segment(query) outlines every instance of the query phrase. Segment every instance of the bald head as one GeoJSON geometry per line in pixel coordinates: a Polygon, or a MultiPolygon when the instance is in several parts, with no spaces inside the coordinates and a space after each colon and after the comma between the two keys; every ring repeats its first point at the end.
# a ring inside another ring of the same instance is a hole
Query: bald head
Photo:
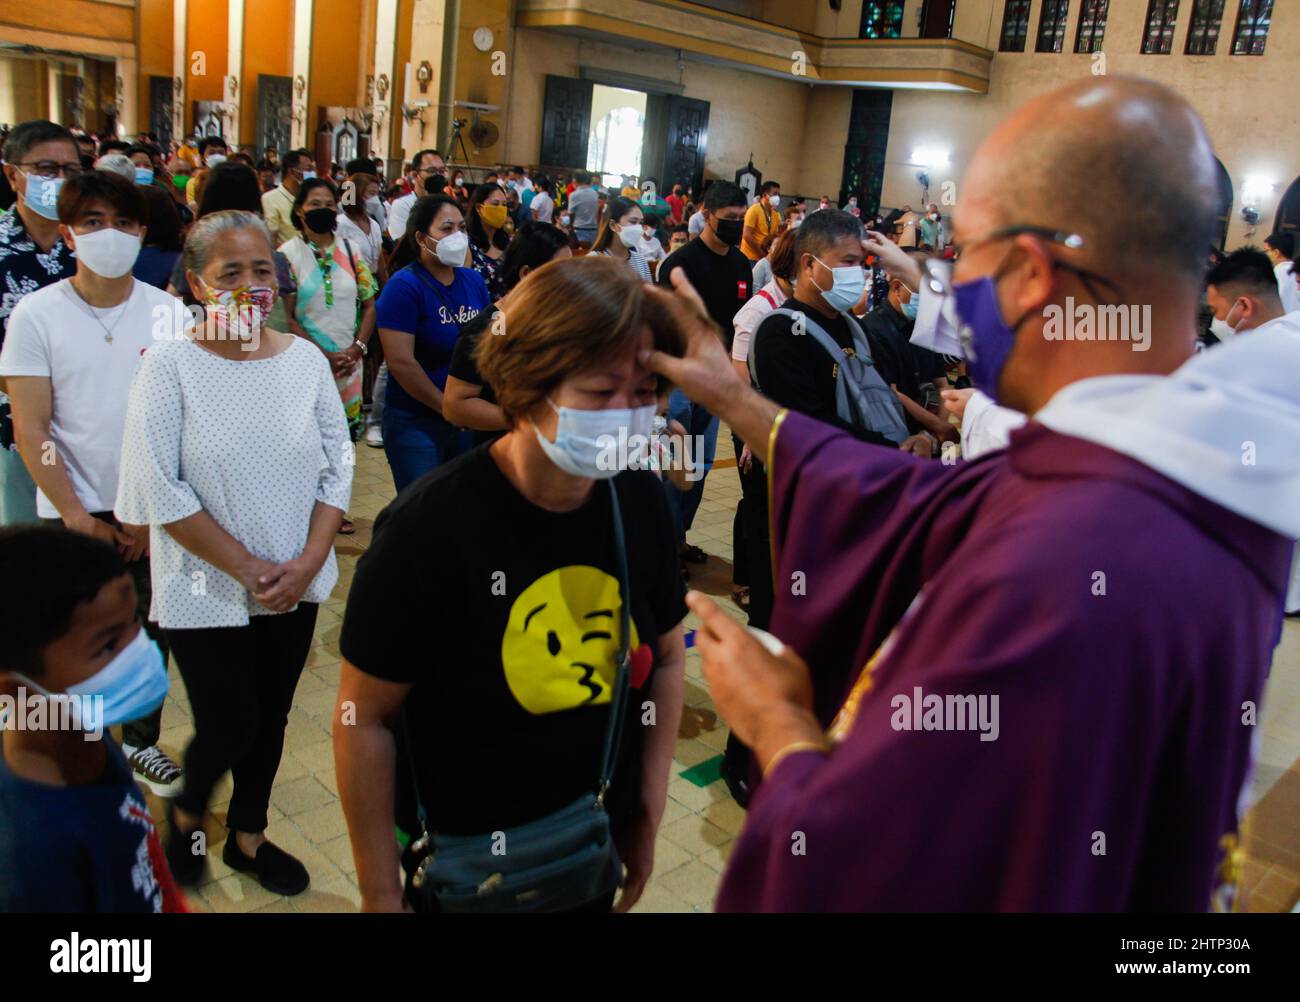
{"type": "Polygon", "coordinates": [[[1029,223],[1081,234],[1086,246],[1071,260],[1107,275],[1163,273],[1165,277],[1199,283],[1216,228],[1217,168],[1210,140],[1198,116],[1182,97],[1158,83],[1135,77],[1090,77],[1030,101],[1006,119],[978,149],[964,178],[957,216],[963,240],[1003,226],[1029,223]]]}

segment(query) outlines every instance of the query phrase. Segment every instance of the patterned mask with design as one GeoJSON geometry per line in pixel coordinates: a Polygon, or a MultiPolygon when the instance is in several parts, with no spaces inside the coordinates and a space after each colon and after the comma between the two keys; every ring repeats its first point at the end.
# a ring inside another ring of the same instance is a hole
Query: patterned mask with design
{"type": "Polygon", "coordinates": [[[275,301],[276,290],[269,287],[258,287],[242,286],[232,290],[215,289],[205,286],[202,292],[202,301],[208,314],[214,318],[217,329],[237,339],[250,340],[258,335],[275,301]]]}

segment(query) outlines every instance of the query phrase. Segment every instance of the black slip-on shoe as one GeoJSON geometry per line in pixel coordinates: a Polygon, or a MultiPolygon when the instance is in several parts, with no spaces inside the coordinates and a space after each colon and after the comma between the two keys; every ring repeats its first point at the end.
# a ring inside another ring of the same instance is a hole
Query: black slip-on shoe
{"type": "Polygon", "coordinates": [[[225,842],[222,857],[224,862],[234,870],[249,873],[268,891],[287,896],[296,895],[306,890],[309,885],[309,875],[303,864],[286,852],[268,841],[260,845],[254,858],[249,858],[238,846],[233,831],[225,842]]]}

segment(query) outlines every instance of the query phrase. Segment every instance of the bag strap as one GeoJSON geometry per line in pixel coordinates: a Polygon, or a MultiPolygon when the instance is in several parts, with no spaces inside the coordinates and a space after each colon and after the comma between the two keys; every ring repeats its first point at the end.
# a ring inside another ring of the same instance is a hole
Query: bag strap
{"type": "Polygon", "coordinates": [[[612,505],[612,517],[621,602],[619,647],[615,657],[616,672],[604,742],[604,748],[599,778],[598,803],[603,803],[612,778],[620,747],[630,689],[631,593],[623,521],[613,478],[608,480],[612,505]]]}
{"type": "MultiPolygon", "coordinates": [[[[631,593],[623,521],[613,478],[608,481],[610,490],[615,550],[621,601],[619,646],[615,656],[616,673],[604,738],[598,783],[597,802],[603,806],[618,758],[630,691],[631,593]]],[[[410,773],[420,827],[426,844],[430,837],[427,814],[420,792],[411,739],[406,701],[399,714],[410,764],[410,773]]]]}

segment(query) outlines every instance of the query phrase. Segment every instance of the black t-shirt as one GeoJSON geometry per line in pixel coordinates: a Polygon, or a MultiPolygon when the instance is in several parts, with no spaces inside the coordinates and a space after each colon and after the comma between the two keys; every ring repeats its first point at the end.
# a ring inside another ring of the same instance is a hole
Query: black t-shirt
{"type": "Polygon", "coordinates": [[[710,316],[720,326],[729,354],[734,338],[734,316],[753,294],[752,283],[753,265],[738,248],[730,247],[726,255],[720,255],[712,251],[701,238],[695,238],[663,260],[658,272],[658,284],[671,288],[670,274],[678,268],[683,268],[688,278],[701,297],[710,316]]]}
{"type": "MultiPolygon", "coordinates": [[[[840,418],[836,409],[836,380],[839,363],[811,335],[793,333],[793,318],[772,312],[762,320],[753,335],[751,347],[757,379],[763,394],[778,404],[849,432],[862,440],[897,448],[897,444],[874,432],[862,429],[840,418]]],[[[826,331],[846,355],[856,355],[850,330],[842,314],[829,318],[792,297],[783,307],[804,314],[826,331]]],[[[879,360],[873,358],[880,374],[887,383],[892,381],[888,370],[880,370],[879,360]]]]}
{"type": "MultiPolygon", "coordinates": [[[[473,359],[473,353],[483,332],[489,329],[499,309],[493,304],[462,326],[456,341],[447,374],[467,383],[481,387],[479,398],[493,405],[497,403],[493,389],[482,377],[473,359]]],[[[484,431],[471,429],[474,445],[489,443],[502,435],[503,431],[484,431]]]]}
{"type": "MultiPolygon", "coordinates": [[[[531,504],[508,482],[485,445],[429,473],[390,504],[376,520],[373,543],[358,563],[339,640],[343,656],[369,675],[413,686],[406,703],[412,745],[411,756],[432,828],[452,834],[480,834],[533,821],[596,789],[619,637],[620,596],[608,484],[597,482],[586,504],[571,513],[552,513],[531,504]]],[[[617,828],[631,822],[639,811],[643,719],[659,636],[675,628],[687,613],[672,524],[662,483],[648,471],[627,471],[615,478],[627,541],[633,627],[632,690],[620,755],[606,805],[617,828]]]]}

